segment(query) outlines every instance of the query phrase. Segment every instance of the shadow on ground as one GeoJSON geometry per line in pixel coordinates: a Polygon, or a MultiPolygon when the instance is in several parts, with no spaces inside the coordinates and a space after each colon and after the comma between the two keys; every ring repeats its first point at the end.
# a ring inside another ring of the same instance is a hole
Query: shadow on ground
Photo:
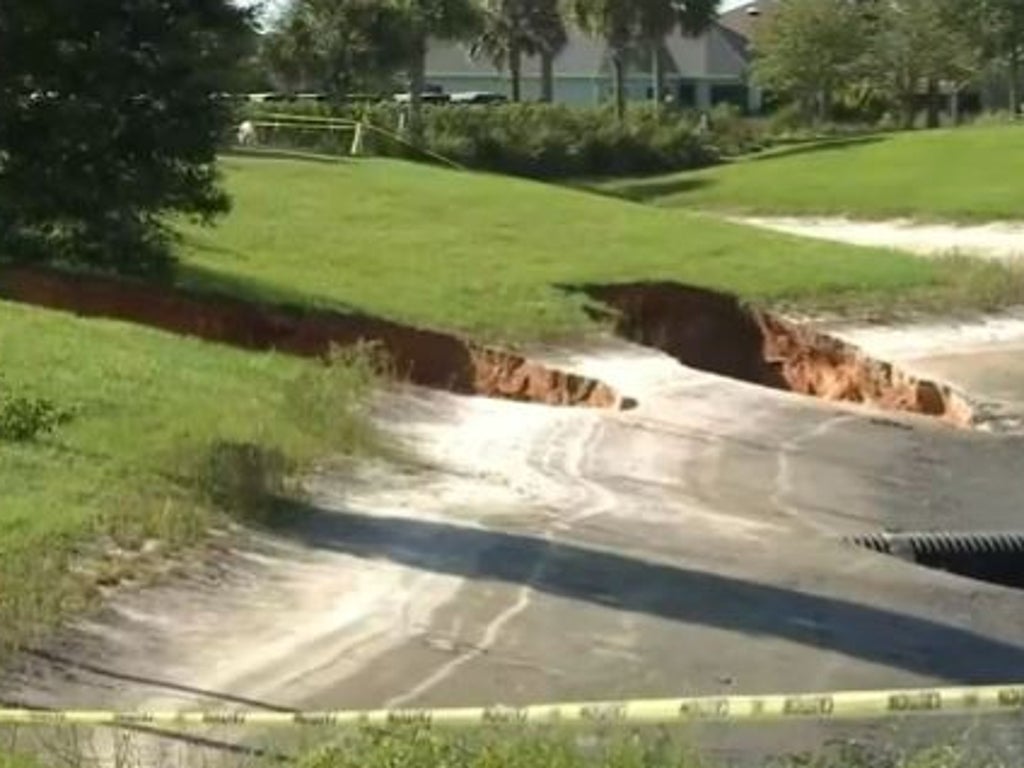
{"type": "Polygon", "coordinates": [[[605,187],[585,187],[588,191],[606,196],[638,203],[650,203],[666,197],[693,192],[711,185],[715,182],[710,178],[687,175],[685,176],[660,177],[649,179],[643,179],[616,184],[613,188],[605,187]]]}
{"type": "Polygon", "coordinates": [[[379,558],[429,572],[529,586],[538,592],[627,612],[722,629],[758,637],[773,637],[916,673],[965,684],[991,683],[1024,677],[1024,648],[971,631],[886,609],[735,578],[519,534],[406,518],[372,517],[293,503],[287,511],[292,523],[287,532],[309,546],[367,558],[379,558]]]}
{"type": "Polygon", "coordinates": [[[887,140],[887,136],[879,135],[848,137],[824,140],[808,143],[802,143],[773,150],[744,159],[743,162],[760,162],[807,154],[828,152],[879,143],[887,140]]]}

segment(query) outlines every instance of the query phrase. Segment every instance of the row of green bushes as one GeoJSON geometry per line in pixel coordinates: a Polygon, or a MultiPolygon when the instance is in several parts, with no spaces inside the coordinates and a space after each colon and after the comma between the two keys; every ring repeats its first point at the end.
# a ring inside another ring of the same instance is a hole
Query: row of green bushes
{"type": "MultiPolygon", "coordinates": [[[[538,178],[559,178],[643,174],[703,167],[727,156],[760,149],[765,143],[763,128],[744,118],[733,108],[722,106],[710,112],[708,124],[702,128],[698,114],[650,107],[635,107],[620,121],[610,108],[582,108],[545,104],[513,104],[505,105],[424,107],[424,147],[429,153],[464,167],[538,178]]],[[[374,127],[365,134],[364,153],[415,158],[420,154],[403,141],[404,109],[395,103],[335,108],[325,104],[247,105],[244,115],[258,124],[278,121],[279,127],[257,126],[257,142],[266,146],[340,154],[348,153],[352,138],[351,131],[329,130],[311,123],[281,125],[276,115],[298,118],[325,117],[359,120],[374,127]]]]}

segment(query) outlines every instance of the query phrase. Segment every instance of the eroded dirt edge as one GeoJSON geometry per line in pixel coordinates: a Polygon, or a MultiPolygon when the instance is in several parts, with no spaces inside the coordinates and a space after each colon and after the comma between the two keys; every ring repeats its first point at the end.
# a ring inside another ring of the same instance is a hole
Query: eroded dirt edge
{"type": "Polygon", "coordinates": [[[582,406],[600,408],[627,408],[636,404],[596,379],[556,370],[508,351],[476,344],[442,332],[426,330],[364,315],[317,310],[301,310],[265,305],[226,296],[188,292],[170,287],[93,275],[72,274],[37,268],[15,267],[0,270],[0,298],[88,316],[119,319],[252,350],[274,350],[305,357],[324,357],[332,347],[372,342],[383,348],[395,377],[423,386],[466,395],[476,395],[559,406],[582,406]]]}
{"type": "MultiPolygon", "coordinates": [[[[613,311],[610,317],[618,334],[632,341],[659,349],[690,367],[764,386],[833,401],[861,403],[886,411],[900,411],[931,416],[960,427],[975,426],[975,406],[961,393],[945,384],[917,377],[889,363],[872,358],[855,346],[806,326],[797,325],[765,311],[742,304],[735,296],[663,281],[625,284],[575,287],[613,311]]],[[[591,310],[600,316],[603,309],[591,310]]]]}

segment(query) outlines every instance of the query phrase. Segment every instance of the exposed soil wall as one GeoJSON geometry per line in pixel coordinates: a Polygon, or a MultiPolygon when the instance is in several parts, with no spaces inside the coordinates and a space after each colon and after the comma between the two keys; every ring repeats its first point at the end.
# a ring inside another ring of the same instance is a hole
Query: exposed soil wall
{"type": "Polygon", "coordinates": [[[859,349],[834,337],[794,324],[763,311],[746,307],[733,296],[671,283],[636,283],[630,284],[580,287],[585,293],[615,311],[617,331],[626,338],[662,350],[687,366],[769,387],[791,391],[828,400],[864,403],[881,409],[911,412],[936,417],[959,426],[973,425],[972,407],[963,397],[948,386],[911,376],[890,364],[870,358],[859,349]]]}
{"type": "Polygon", "coordinates": [[[248,349],[273,350],[308,357],[325,356],[333,345],[351,345],[362,341],[379,343],[388,356],[397,376],[417,384],[459,393],[557,405],[611,408],[627,405],[610,387],[598,381],[548,368],[507,351],[475,345],[451,335],[419,329],[363,315],[321,311],[302,311],[264,305],[221,296],[200,295],[162,286],[98,276],[75,275],[36,268],[14,267],[0,270],[0,298],[97,317],[114,318],[248,349]]]}

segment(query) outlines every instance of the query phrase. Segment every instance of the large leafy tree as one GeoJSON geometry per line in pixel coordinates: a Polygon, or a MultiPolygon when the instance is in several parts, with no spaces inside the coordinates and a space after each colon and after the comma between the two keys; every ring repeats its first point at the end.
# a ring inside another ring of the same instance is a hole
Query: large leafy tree
{"type": "Polygon", "coordinates": [[[487,55],[499,70],[509,69],[513,102],[521,100],[521,72],[523,55],[540,56],[542,60],[542,99],[549,102],[552,98],[553,86],[553,59],[566,46],[567,34],[557,0],[484,0],[481,31],[473,46],[474,52],[487,55]]]}
{"type": "Polygon", "coordinates": [[[938,124],[938,114],[935,96],[940,84],[945,83],[957,88],[976,72],[976,57],[964,27],[941,0],[878,0],[875,4],[868,61],[871,82],[899,109],[905,129],[914,126],[918,95],[927,90],[929,94],[929,125],[938,124]]]}
{"type": "Polygon", "coordinates": [[[681,22],[689,31],[698,32],[709,26],[717,11],[718,2],[711,0],[571,0],[574,17],[582,28],[604,39],[608,45],[612,69],[616,109],[620,117],[625,114],[625,75],[630,52],[637,44],[655,48],[655,60],[659,62],[658,51],[664,38],[681,22]]]}
{"type": "Polygon", "coordinates": [[[871,13],[864,3],[853,0],[787,0],[759,25],[755,37],[755,78],[766,87],[792,98],[820,120],[828,115],[834,95],[842,87],[862,75],[870,41],[871,13]]]}
{"type": "Polygon", "coordinates": [[[1008,108],[1015,114],[1020,114],[1022,100],[1021,83],[1024,71],[1024,0],[973,0],[969,3],[962,3],[958,13],[961,21],[973,35],[984,63],[996,63],[1006,71],[1009,88],[1008,108]]]}
{"type": "Polygon", "coordinates": [[[249,15],[225,0],[5,0],[0,3],[0,247],[6,255],[45,260],[72,260],[109,268],[139,270],[167,263],[169,234],[163,223],[166,213],[178,212],[208,219],[228,209],[228,198],[218,185],[215,154],[233,114],[227,101],[217,96],[231,87],[238,63],[252,41],[249,15]]]}

